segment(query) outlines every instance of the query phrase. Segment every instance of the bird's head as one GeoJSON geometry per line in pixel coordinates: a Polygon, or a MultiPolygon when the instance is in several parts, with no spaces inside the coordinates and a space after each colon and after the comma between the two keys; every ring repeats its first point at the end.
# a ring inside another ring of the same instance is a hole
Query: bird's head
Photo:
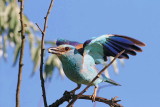
{"type": "Polygon", "coordinates": [[[64,56],[76,54],[74,53],[77,52],[76,48],[75,47],[71,45],[68,45],[64,44],[66,45],[61,45],[57,47],[52,47],[48,49],[48,52],[54,54],[56,54],[58,56],[64,56]]]}

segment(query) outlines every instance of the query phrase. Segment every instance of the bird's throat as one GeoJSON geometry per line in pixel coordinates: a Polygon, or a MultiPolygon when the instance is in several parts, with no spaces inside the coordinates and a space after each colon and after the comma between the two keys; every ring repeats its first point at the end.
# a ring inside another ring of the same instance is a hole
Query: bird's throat
{"type": "Polygon", "coordinates": [[[82,55],[80,54],[76,54],[72,55],[60,56],[59,59],[61,60],[64,72],[73,72],[81,69],[82,63],[82,55]]]}

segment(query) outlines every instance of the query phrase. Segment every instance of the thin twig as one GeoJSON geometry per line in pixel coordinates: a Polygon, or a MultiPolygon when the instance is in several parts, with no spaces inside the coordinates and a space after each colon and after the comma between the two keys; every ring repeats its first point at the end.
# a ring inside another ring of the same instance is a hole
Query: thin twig
{"type": "Polygon", "coordinates": [[[44,82],[43,73],[43,66],[44,60],[43,62],[44,50],[45,50],[44,47],[44,40],[46,32],[47,25],[48,21],[48,17],[52,8],[54,0],[51,0],[48,10],[45,17],[43,18],[45,19],[44,23],[43,32],[42,29],[38,26],[37,22],[36,24],[39,29],[40,30],[42,34],[41,45],[41,54],[40,69],[40,77],[41,81],[42,93],[44,104],[45,107],[47,107],[47,103],[46,94],[44,82]]]}
{"type": "Polygon", "coordinates": [[[20,14],[19,12],[20,16],[21,30],[20,29],[21,37],[21,41],[22,39],[21,43],[20,56],[19,60],[19,64],[18,79],[17,83],[16,96],[16,107],[20,107],[20,91],[22,78],[22,74],[23,62],[24,51],[25,39],[25,34],[24,36],[25,31],[24,27],[23,16],[24,4],[24,0],[20,0],[19,3],[20,1],[20,14]]]}
{"type": "MultiPolygon", "coordinates": [[[[59,99],[55,101],[57,102],[55,102],[48,107],[58,107],[63,103],[66,101],[68,101],[78,96],[66,91],[63,95],[64,96],[59,99]]],[[[117,103],[120,101],[122,100],[116,100],[116,97],[111,99],[111,100],[104,98],[100,97],[96,97],[95,100],[96,101],[101,102],[107,104],[111,106],[118,107],[124,107],[121,105],[117,103]]],[[[78,99],[92,100],[91,97],[91,95],[79,95],[78,99]]]]}
{"type": "Polygon", "coordinates": [[[37,23],[35,23],[42,34],[43,34],[43,31],[42,30],[37,23]]]}
{"type": "Polygon", "coordinates": [[[117,58],[126,50],[124,50],[122,51],[115,56],[117,57],[114,57],[114,58],[108,65],[103,68],[91,82],[87,85],[85,89],[80,92],[77,96],[78,97],[76,97],[73,99],[72,100],[67,106],[67,107],[71,107],[78,98],[79,96],[83,94],[83,93],[87,91],[87,90],[97,78],[99,78],[102,73],[116,60],[116,58],[117,58]]]}

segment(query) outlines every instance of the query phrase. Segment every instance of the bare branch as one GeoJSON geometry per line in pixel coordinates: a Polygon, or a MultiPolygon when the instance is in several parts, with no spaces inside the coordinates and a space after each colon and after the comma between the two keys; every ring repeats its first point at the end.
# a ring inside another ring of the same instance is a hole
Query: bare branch
{"type": "Polygon", "coordinates": [[[23,20],[23,16],[24,4],[24,0],[20,0],[19,3],[20,1],[20,14],[19,12],[20,16],[21,30],[20,29],[21,37],[21,41],[22,39],[21,43],[20,56],[19,60],[19,64],[18,79],[17,83],[16,96],[16,107],[20,107],[20,92],[22,77],[22,73],[23,63],[24,49],[25,41],[25,37],[24,32],[25,34],[25,29],[23,28],[25,28],[23,20]]]}
{"type": "Polygon", "coordinates": [[[42,34],[41,45],[41,54],[40,69],[40,77],[41,81],[42,93],[44,104],[45,107],[47,107],[47,102],[45,88],[43,74],[43,66],[44,60],[43,62],[44,50],[45,50],[44,47],[44,40],[46,32],[47,25],[48,21],[48,17],[53,5],[54,0],[51,0],[47,13],[44,19],[45,19],[44,24],[43,32],[42,29],[38,26],[37,22],[36,24],[37,26],[40,30],[42,34]]]}
{"type": "Polygon", "coordinates": [[[116,58],[117,58],[126,50],[124,50],[122,51],[115,56],[117,57],[113,57],[115,58],[106,66],[100,71],[97,75],[89,84],[90,85],[87,85],[85,89],[80,92],[77,96],[78,97],[76,97],[73,99],[72,100],[67,106],[67,107],[71,107],[78,98],[79,100],[79,96],[83,94],[83,93],[87,91],[87,90],[97,78],[99,78],[102,73],[116,60],[116,58]]]}
{"type": "MultiPolygon", "coordinates": [[[[70,101],[70,100],[75,98],[76,97],[79,99],[92,100],[90,95],[75,95],[69,92],[65,91],[63,95],[63,97],[62,97],[48,107],[59,107],[60,105],[66,101],[70,101]],[[78,96],[80,97],[77,97],[78,96]]],[[[95,100],[96,101],[101,102],[107,104],[112,107],[124,107],[121,105],[117,103],[120,101],[122,100],[116,100],[117,97],[111,99],[111,100],[100,97],[96,97],[95,100]]]]}

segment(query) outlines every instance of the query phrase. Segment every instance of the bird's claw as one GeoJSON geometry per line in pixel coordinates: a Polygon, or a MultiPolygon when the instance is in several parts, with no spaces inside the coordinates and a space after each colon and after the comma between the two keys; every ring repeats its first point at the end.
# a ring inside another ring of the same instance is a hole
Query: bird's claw
{"type": "Polygon", "coordinates": [[[94,102],[95,102],[96,95],[94,93],[91,97],[93,103],[94,102]]]}
{"type": "Polygon", "coordinates": [[[96,97],[97,93],[97,91],[98,87],[96,86],[95,85],[94,92],[91,97],[93,103],[94,102],[95,102],[96,97]]]}

